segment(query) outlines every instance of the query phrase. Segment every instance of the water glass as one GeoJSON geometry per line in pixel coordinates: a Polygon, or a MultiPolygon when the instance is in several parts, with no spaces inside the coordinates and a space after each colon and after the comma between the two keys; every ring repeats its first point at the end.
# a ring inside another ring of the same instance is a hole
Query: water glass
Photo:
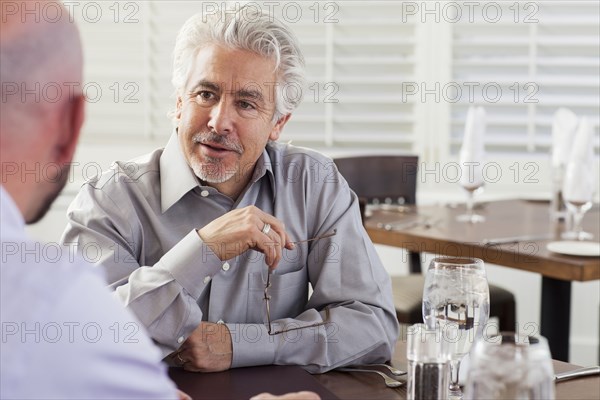
{"type": "Polygon", "coordinates": [[[465,399],[555,399],[554,374],[550,353],[546,339],[542,337],[521,336],[514,333],[500,333],[499,335],[484,337],[477,342],[471,353],[471,361],[465,391],[465,399]]]}
{"type": "Polygon", "coordinates": [[[450,356],[448,346],[448,342],[444,340],[441,330],[438,326],[432,329],[428,329],[425,324],[416,324],[409,327],[407,338],[408,382],[407,398],[410,400],[415,400],[438,399],[443,400],[447,399],[448,389],[449,364],[450,356]]]}
{"type": "Polygon", "coordinates": [[[444,341],[449,341],[449,351],[451,355],[450,367],[449,397],[454,398],[462,398],[462,393],[459,383],[460,364],[463,357],[468,354],[475,339],[481,336],[489,315],[489,291],[484,264],[482,260],[475,258],[445,257],[439,257],[432,260],[427,270],[424,288],[422,309],[424,321],[430,329],[437,327],[441,328],[444,341]]]}

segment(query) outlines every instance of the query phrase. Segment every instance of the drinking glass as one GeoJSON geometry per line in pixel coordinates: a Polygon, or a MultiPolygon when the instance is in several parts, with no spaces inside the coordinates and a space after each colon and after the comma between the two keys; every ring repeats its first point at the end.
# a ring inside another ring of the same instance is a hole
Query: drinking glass
{"type": "Polygon", "coordinates": [[[467,198],[466,209],[466,213],[461,215],[457,216],[457,221],[462,222],[476,223],[485,221],[485,217],[474,212],[474,196],[479,193],[483,190],[483,182],[478,186],[472,186],[462,185],[467,192],[468,197],[467,198]]]}
{"type": "Polygon", "coordinates": [[[573,240],[589,240],[593,238],[593,234],[583,231],[582,226],[583,215],[591,208],[594,189],[595,184],[594,181],[595,172],[593,168],[593,163],[590,163],[585,160],[573,160],[568,163],[564,182],[563,195],[567,209],[573,218],[573,222],[571,230],[563,233],[562,238],[573,240]]]}
{"type": "Polygon", "coordinates": [[[458,383],[460,363],[462,359],[469,351],[475,339],[481,336],[483,329],[489,318],[489,290],[483,261],[476,258],[460,258],[442,257],[432,259],[427,271],[424,288],[422,310],[425,324],[430,329],[434,329],[438,325],[442,332],[442,339],[449,342],[450,366],[450,377],[449,394],[451,398],[462,398],[462,393],[458,383]]]}
{"type": "Polygon", "coordinates": [[[504,332],[491,337],[478,340],[471,353],[471,359],[465,391],[465,399],[555,399],[554,375],[550,353],[546,339],[542,337],[521,336],[514,333],[504,332]]]}
{"type": "Polygon", "coordinates": [[[467,194],[466,213],[456,217],[459,222],[477,223],[485,221],[485,217],[474,213],[474,196],[482,191],[484,186],[483,171],[483,162],[482,158],[461,154],[460,157],[461,174],[460,185],[466,190],[467,194]]]}

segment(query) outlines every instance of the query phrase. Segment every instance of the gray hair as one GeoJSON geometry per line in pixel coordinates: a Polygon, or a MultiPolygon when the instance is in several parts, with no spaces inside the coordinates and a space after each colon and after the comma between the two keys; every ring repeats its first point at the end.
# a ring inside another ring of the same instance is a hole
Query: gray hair
{"type": "MultiPolygon", "coordinates": [[[[198,13],[187,20],[180,30],[175,43],[172,82],[179,96],[185,86],[191,70],[195,56],[202,47],[212,44],[218,44],[229,48],[250,51],[275,61],[275,71],[277,75],[277,81],[275,87],[275,110],[273,121],[277,121],[281,117],[290,113],[300,104],[304,87],[305,77],[304,67],[305,62],[296,37],[287,27],[270,15],[259,9],[255,3],[252,7],[244,6],[235,10],[208,15],[198,13]]],[[[169,113],[173,119],[175,113],[169,113]]]]}

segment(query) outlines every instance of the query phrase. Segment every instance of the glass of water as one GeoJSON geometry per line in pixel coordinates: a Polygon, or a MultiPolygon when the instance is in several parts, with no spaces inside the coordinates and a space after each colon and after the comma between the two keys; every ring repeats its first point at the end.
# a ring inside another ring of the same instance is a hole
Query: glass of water
{"type": "Polygon", "coordinates": [[[521,336],[511,332],[480,339],[476,344],[471,353],[471,359],[465,391],[465,398],[470,399],[555,399],[554,374],[550,353],[546,339],[542,337],[521,336]]]}
{"type": "Polygon", "coordinates": [[[449,394],[450,398],[462,398],[462,392],[458,382],[460,363],[462,359],[469,351],[476,338],[481,337],[483,329],[489,318],[489,290],[483,261],[476,258],[460,258],[442,257],[432,259],[427,271],[424,288],[422,309],[425,325],[430,329],[440,328],[443,340],[448,342],[450,357],[450,377],[449,394]]]}

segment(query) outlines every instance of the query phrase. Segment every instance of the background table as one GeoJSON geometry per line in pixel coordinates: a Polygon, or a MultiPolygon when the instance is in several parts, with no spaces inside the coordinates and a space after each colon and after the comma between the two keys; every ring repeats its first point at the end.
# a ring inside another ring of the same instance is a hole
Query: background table
{"type": "MultiPolygon", "coordinates": [[[[325,399],[406,399],[406,385],[396,389],[387,388],[380,377],[371,374],[338,372],[334,371],[318,375],[310,375],[299,367],[287,366],[267,366],[235,369],[218,373],[191,373],[178,368],[171,368],[168,373],[180,389],[191,395],[194,400],[209,399],[247,399],[256,394],[266,391],[276,394],[282,394],[289,391],[310,390],[317,392],[325,399]]],[[[600,395],[600,376],[594,376],[558,383],[556,387],[556,399],[582,400],[597,399],[600,395]]],[[[405,342],[398,341],[392,364],[406,371],[405,342]]],[[[578,368],[577,366],[558,361],[553,361],[555,372],[562,372],[578,368]]],[[[404,381],[407,377],[399,377],[404,381]]]]}
{"type": "MultiPolygon", "coordinates": [[[[456,222],[456,216],[465,212],[464,207],[432,206],[405,208],[408,212],[376,210],[365,222],[366,229],[373,242],[403,248],[417,252],[425,252],[441,255],[481,258],[486,262],[508,267],[542,274],[541,334],[548,339],[553,358],[568,362],[571,300],[571,281],[600,280],[600,258],[562,255],[550,252],[545,248],[548,242],[559,239],[564,226],[549,219],[549,206],[547,202],[519,200],[508,200],[486,203],[475,211],[487,217],[485,222],[476,224],[456,222]],[[545,235],[550,237],[546,240],[534,240],[502,245],[484,244],[483,240],[528,235],[545,235]],[[385,230],[385,224],[408,222],[413,218],[427,218],[431,226],[419,226],[402,230],[385,230]]],[[[596,206],[585,214],[583,228],[594,234],[594,241],[600,237],[600,212],[596,206]]]]}

